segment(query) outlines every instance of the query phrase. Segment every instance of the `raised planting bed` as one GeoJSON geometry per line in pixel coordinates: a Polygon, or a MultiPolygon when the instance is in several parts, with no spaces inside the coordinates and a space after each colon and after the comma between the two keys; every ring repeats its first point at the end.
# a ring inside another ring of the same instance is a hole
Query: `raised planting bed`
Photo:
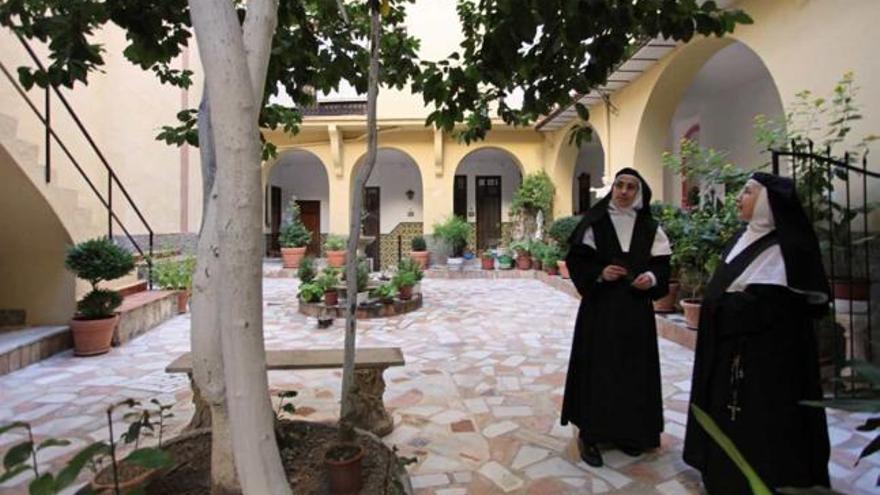
{"type": "MultiPolygon", "coordinates": [[[[415,293],[410,300],[402,300],[396,297],[390,302],[383,302],[379,300],[371,300],[359,305],[356,314],[357,319],[383,318],[401,315],[420,309],[423,303],[422,293],[415,293]]],[[[339,305],[327,306],[322,302],[309,303],[299,299],[299,312],[307,316],[318,317],[345,318],[346,309],[345,301],[341,300],[339,305]]]]}

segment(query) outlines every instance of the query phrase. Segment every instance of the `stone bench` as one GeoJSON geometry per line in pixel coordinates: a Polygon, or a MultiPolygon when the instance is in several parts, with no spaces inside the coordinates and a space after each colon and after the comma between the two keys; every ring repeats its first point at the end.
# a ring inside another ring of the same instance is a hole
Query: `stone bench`
{"type": "MultiPolygon", "coordinates": [[[[355,382],[353,419],[355,426],[381,436],[385,436],[393,430],[393,420],[385,408],[383,397],[385,386],[383,372],[390,366],[403,366],[405,362],[401,349],[397,347],[385,347],[381,348],[357,348],[355,359],[355,382]]],[[[310,349],[308,350],[270,350],[266,352],[267,362],[267,370],[296,370],[335,369],[343,367],[343,349],[310,349]]],[[[185,373],[189,375],[193,392],[193,402],[196,408],[191,426],[197,423],[200,428],[210,424],[210,411],[205,401],[201,397],[198,388],[192,378],[192,362],[190,353],[184,353],[165,368],[166,373],[185,373]]]]}

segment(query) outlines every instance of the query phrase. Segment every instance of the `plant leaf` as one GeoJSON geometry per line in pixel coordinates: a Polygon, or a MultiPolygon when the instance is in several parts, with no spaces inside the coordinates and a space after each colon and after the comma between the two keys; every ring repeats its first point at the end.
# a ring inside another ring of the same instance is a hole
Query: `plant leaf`
{"type": "Polygon", "coordinates": [[[15,445],[8,450],[3,460],[4,469],[8,470],[26,461],[31,455],[33,448],[33,444],[29,440],[15,445]]]}
{"type": "Polygon", "coordinates": [[[126,462],[152,469],[158,469],[169,465],[172,461],[171,455],[157,448],[147,447],[149,448],[143,448],[133,451],[125,460],[126,462]]]}
{"type": "Polygon", "coordinates": [[[49,438],[38,445],[39,446],[35,450],[39,451],[45,448],[55,447],[62,446],[66,446],[70,445],[70,441],[62,439],[49,438]]]}
{"type": "Polygon", "coordinates": [[[864,424],[857,427],[856,429],[863,432],[872,431],[880,427],[880,417],[876,417],[872,418],[868,418],[864,424]]]}
{"type": "Polygon", "coordinates": [[[754,495],[773,495],[770,490],[748,463],[733,443],[707,414],[694,403],[690,406],[695,418],[706,432],[724,451],[736,465],[747,479],[754,495]]]}
{"type": "Polygon", "coordinates": [[[860,460],[865,457],[869,456],[880,449],[880,436],[878,436],[868,444],[863,450],[860,454],[858,459],[856,460],[856,466],[860,460]]]}
{"type": "Polygon", "coordinates": [[[852,412],[866,412],[875,413],[880,412],[880,400],[874,399],[831,399],[820,401],[801,401],[800,404],[815,407],[837,409],[852,412]]]}
{"type": "Polygon", "coordinates": [[[53,495],[57,493],[55,481],[50,473],[45,473],[38,478],[32,481],[29,485],[29,495],[53,495]]]}
{"type": "Polygon", "coordinates": [[[1,484],[15,477],[23,472],[30,470],[31,466],[27,464],[19,464],[8,470],[3,473],[0,477],[0,484],[1,484]]]}
{"type": "Polygon", "coordinates": [[[97,456],[109,453],[109,445],[104,442],[96,442],[85,447],[76,454],[67,464],[58,475],[56,481],[56,487],[59,491],[74,482],[85,465],[97,456]]]}
{"type": "Polygon", "coordinates": [[[19,421],[17,421],[0,427],[0,435],[1,435],[16,428],[26,428],[30,425],[28,423],[19,421]]]}

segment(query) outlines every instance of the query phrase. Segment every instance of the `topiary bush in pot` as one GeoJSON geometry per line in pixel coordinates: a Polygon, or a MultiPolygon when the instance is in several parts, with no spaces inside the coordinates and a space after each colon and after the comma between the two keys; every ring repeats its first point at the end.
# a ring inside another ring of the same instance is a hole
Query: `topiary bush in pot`
{"type": "Polygon", "coordinates": [[[283,227],[279,235],[279,242],[281,246],[282,261],[284,268],[297,268],[305,254],[308,245],[312,239],[312,234],[301,221],[299,205],[296,202],[295,198],[291,198],[288,207],[290,219],[287,224],[283,227]]]}

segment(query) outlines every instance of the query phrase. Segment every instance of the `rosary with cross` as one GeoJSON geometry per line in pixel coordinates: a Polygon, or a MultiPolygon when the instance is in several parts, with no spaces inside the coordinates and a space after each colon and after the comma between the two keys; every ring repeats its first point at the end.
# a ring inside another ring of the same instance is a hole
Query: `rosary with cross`
{"type": "Polygon", "coordinates": [[[738,388],[739,382],[743,379],[744,375],[743,369],[741,365],[741,355],[737,354],[734,358],[731,367],[730,383],[731,385],[731,400],[727,407],[731,415],[731,421],[735,423],[737,414],[742,408],[738,406],[738,388]]]}

